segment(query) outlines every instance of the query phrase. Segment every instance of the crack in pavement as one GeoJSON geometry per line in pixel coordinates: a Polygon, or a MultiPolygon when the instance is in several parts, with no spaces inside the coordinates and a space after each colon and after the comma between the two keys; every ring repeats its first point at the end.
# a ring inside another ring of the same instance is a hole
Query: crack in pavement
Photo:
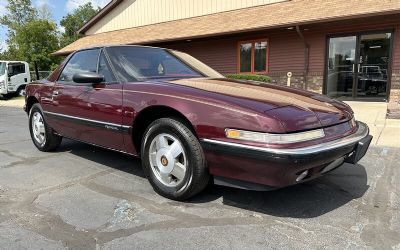
{"type": "Polygon", "coordinates": [[[390,229],[390,221],[393,215],[392,209],[388,206],[389,202],[389,194],[387,185],[392,185],[390,179],[392,176],[395,169],[393,166],[395,166],[397,162],[395,159],[391,159],[388,164],[384,164],[382,167],[382,172],[375,184],[375,190],[374,195],[370,198],[371,204],[375,204],[373,207],[363,204],[359,204],[364,208],[360,210],[368,214],[369,223],[365,226],[361,236],[365,242],[367,242],[375,248],[386,249],[391,249],[394,245],[399,243],[400,236],[399,232],[390,229]]]}
{"type": "MultiPolygon", "coordinates": [[[[334,238],[344,241],[343,248],[369,247],[383,249],[389,249],[399,243],[399,233],[396,228],[391,229],[390,224],[394,214],[400,209],[389,205],[389,198],[398,182],[390,182],[393,175],[398,172],[396,157],[399,149],[387,150],[381,155],[378,151],[386,148],[371,149],[368,156],[369,160],[365,170],[363,166],[356,167],[365,171],[337,171],[327,177],[284,191],[266,194],[232,190],[218,190],[212,194],[203,194],[197,201],[179,202],[154,198],[154,192],[135,190],[133,185],[125,191],[118,188],[132,181],[138,181],[135,185],[149,185],[137,171],[129,171],[130,163],[121,159],[119,155],[90,153],[93,149],[74,147],[75,152],[59,152],[49,155],[29,157],[24,157],[16,151],[7,150],[7,144],[28,142],[29,139],[0,143],[2,153],[19,160],[4,166],[10,168],[18,165],[41,164],[57,164],[56,157],[61,155],[80,159],[71,163],[94,167],[90,174],[67,175],[67,179],[60,178],[62,183],[56,182],[46,182],[39,188],[35,187],[28,191],[17,188],[4,188],[0,185],[0,223],[11,221],[20,227],[40,235],[50,240],[61,242],[64,247],[75,249],[95,249],[103,246],[111,241],[145,232],[161,230],[163,234],[178,229],[186,229],[229,226],[228,234],[238,233],[238,241],[251,237],[245,228],[238,232],[237,226],[257,226],[257,230],[270,230],[265,232],[273,232],[272,237],[266,240],[275,241],[274,235],[283,234],[285,242],[294,247],[299,243],[315,248],[321,242],[321,246],[334,248],[336,245],[326,245],[323,239],[334,238]],[[101,218],[107,222],[99,221],[102,226],[88,229],[78,227],[60,212],[44,205],[41,198],[46,195],[52,205],[61,199],[61,204],[72,204],[65,209],[70,209],[69,213],[75,213],[87,216],[96,211],[70,211],[83,199],[92,197],[83,196],[75,200],[62,200],[66,197],[75,199],[73,191],[71,196],[55,196],[76,185],[81,189],[89,190],[91,194],[105,196],[114,202],[124,200],[130,204],[134,204],[147,212],[160,215],[163,219],[146,223],[130,224],[124,228],[116,227],[114,231],[106,231],[109,222],[113,217],[112,205],[101,218]],[[107,179],[120,181],[124,184],[114,186],[107,179]],[[367,179],[367,170],[376,175],[367,179]],[[385,157],[384,163],[377,161],[378,157],[385,157]],[[55,159],[48,162],[42,160],[55,159]],[[109,166],[105,171],[103,166],[109,166]]],[[[2,128],[12,130],[23,129],[2,122],[2,128]]],[[[66,164],[60,173],[64,174],[70,165],[66,164]]],[[[220,239],[225,234],[221,233],[211,236],[220,239]]],[[[17,174],[18,167],[8,171],[17,174]]],[[[236,240],[229,243],[234,249],[236,240]]],[[[54,171],[54,175],[58,175],[59,171],[54,171]]]]}
{"type": "Polygon", "coordinates": [[[165,229],[188,228],[207,226],[246,225],[265,223],[265,219],[258,217],[230,218],[202,218],[196,215],[186,213],[176,210],[168,204],[158,204],[154,206],[155,202],[142,197],[116,190],[89,182],[99,176],[112,172],[114,171],[106,170],[80,179],[24,195],[23,200],[13,203],[8,206],[9,214],[13,221],[24,228],[37,233],[48,239],[56,241],[61,241],[65,247],[69,247],[75,249],[94,249],[97,245],[101,245],[117,238],[125,237],[139,232],[157,229],[165,229]],[[141,225],[126,229],[121,229],[111,232],[99,232],[97,230],[77,230],[74,226],[64,222],[60,216],[44,210],[34,204],[39,195],[57,190],[60,190],[79,183],[95,191],[101,192],[106,195],[133,201],[148,210],[157,214],[167,215],[176,219],[141,225]]]}
{"type": "Polygon", "coordinates": [[[31,141],[31,139],[25,139],[27,140],[12,141],[11,141],[4,143],[0,143],[0,146],[5,145],[18,143],[23,142],[31,141]]]}
{"type": "Polygon", "coordinates": [[[24,164],[25,165],[34,165],[40,162],[40,160],[53,158],[58,156],[56,155],[47,155],[49,156],[33,157],[26,157],[28,158],[20,157],[19,159],[23,158],[22,159],[22,160],[12,162],[8,164],[1,166],[0,165],[0,169],[5,169],[13,167],[24,164]]]}
{"type": "Polygon", "coordinates": [[[3,207],[2,211],[9,211],[4,213],[5,221],[10,219],[15,222],[21,227],[39,234],[48,239],[62,242],[64,246],[73,249],[95,249],[96,242],[93,236],[96,232],[95,230],[83,231],[79,231],[73,226],[63,221],[61,217],[46,211],[36,206],[35,202],[40,195],[58,190],[64,189],[76,184],[96,178],[100,176],[109,174],[118,170],[108,169],[67,182],[62,184],[33,191],[34,192],[24,193],[17,202],[9,201],[7,205],[3,207]]]}

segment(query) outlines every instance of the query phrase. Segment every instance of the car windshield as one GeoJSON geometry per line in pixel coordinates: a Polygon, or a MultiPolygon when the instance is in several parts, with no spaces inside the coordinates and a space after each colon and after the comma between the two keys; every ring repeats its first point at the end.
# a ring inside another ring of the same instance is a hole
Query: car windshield
{"type": "Polygon", "coordinates": [[[143,81],[154,79],[175,78],[211,77],[221,77],[223,76],[204,64],[190,56],[184,53],[165,49],[157,48],[133,46],[120,46],[116,47],[110,47],[106,49],[112,63],[116,69],[116,73],[119,79],[124,82],[143,81]]]}
{"type": "Polygon", "coordinates": [[[5,74],[6,67],[6,63],[4,62],[0,62],[0,76],[1,76],[5,74]]]}

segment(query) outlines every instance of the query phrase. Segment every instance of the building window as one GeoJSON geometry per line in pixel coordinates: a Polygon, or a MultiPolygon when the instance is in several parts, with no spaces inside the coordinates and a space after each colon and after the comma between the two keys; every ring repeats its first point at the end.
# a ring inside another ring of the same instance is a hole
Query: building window
{"type": "Polygon", "coordinates": [[[247,41],[239,42],[238,47],[238,73],[268,73],[268,39],[261,39],[259,40],[247,41]]]}

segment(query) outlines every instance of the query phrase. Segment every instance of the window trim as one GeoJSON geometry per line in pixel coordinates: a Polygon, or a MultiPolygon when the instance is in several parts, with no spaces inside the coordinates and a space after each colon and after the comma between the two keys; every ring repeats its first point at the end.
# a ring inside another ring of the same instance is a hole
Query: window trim
{"type": "Polygon", "coordinates": [[[92,48],[84,49],[76,51],[72,54],[70,56],[65,63],[60,71],[59,75],[58,76],[56,82],[60,84],[72,85],[81,86],[87,86],[87,84],[82,84],[76,83],[72,81],[64,81],[60,80],[62,73],[63,72],[65,68],[74,56],[80,52],[92,50],[99,50],[98,57],[97,55],[96,69],[96,73],[98,72],[98,68],[100,53],[102,51],[102,47],[96,47],[92,48]]]}
{"type": "Polygon", "coordinates": [[[27,72],[27,68],[25,64],[26,63],[20,62],[11,62],[6,65],[8,71],[8,67],[11,66],[11,67],[18,66],[16,67],[22,66],[23,68],[23,72],[20,72],[16,74],[9,75],[9,77],[18,75],[22,74],[26,74],[27,72]]]}
{"type": "Polygon", "coordinates": [[[100,60],[102,54],[103,54],[107,64],[110,70],[110,72],[113,76],[115,80],[114,82],[110,82],[104,81],[105,84],[108,85],[120,83],[120,80],[118,79],[116,73],[115,75],[115,70],[110,60],[106,50],[105,48],[101,48],[99,54],[97,62],[97,68],[96,73],[99,74],[100,60]]]}
{"type": "Polygon", "coordinates": [[[269,72],[269,53],[270,43],[268,38],[259,38],[261,39],[242,40],[238,41],[237,44],[237,70],[236,70],[238,74],[268,74],[269,72]],[[266,70],[264,71],[259,71],[255,72],[254,70],[255,48],[255,43],[257,43],[258,42],[267,42],[266,55],[266,70]],[[240,59],[241,61],[240,54],[240,44],[251,43],[251,70],[250,72],[241,72],[240,69],[240,59]]]}

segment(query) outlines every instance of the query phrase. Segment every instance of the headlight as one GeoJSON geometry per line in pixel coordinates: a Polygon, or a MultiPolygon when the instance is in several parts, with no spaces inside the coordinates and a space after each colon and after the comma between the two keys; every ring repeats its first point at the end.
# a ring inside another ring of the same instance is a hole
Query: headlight
{"type": "Polygon", "coordinates": [[[318,129],[304,132],[284,134],[276,134],[256,132],[240,130],[232,129],[226,129],[225,132],[227,138],[258,142],[270,144],[286,144],[306,141],[321,138],[325,136],[323,129],[318,129]]]}
{"type": "Polygon", "coordinates": [[[0,89],[5,88],[5,86],[4,81],[0,81],[0,89]]]}

